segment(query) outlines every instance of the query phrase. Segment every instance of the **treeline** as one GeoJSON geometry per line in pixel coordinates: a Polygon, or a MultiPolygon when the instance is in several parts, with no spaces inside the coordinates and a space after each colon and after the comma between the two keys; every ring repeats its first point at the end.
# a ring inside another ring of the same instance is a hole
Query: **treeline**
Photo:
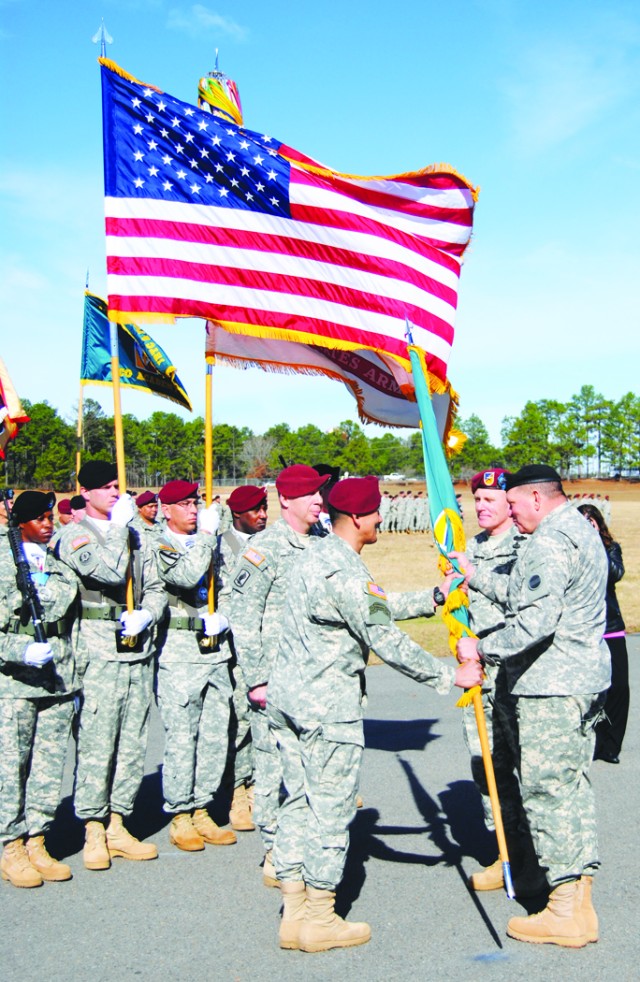
{"type": "MultiPolygon", "coordinates": [[[[640,398],[629,392],[618,401],[605,400],[592,386],[585,386],[566,403],[548,400],[527,403],[519,416],[503,419],[501,447],[492,445],[484,422],[475,414],[458,422],[458,428],[468,436],[462,452],[451,459],[452,477],[463,479],[488,466],[504,466],[514,470],[531,461],[549,463],[566,476],[584,477],[637,472],[640,467],[640,398]]],[[[425,476],[419,431],[398,431],[368,438],[359,424],[347,419],[327,433],[310,423],[294,429],[282,422],[260,434],[225,423],[214,425],[214,482],[241,483],[246,477],[265,480],[276,475],[284,461],[311,464],[327,461],[352,474],[385,474],[398,472],[412,478],[425,476]]],[[[203,479],[204,420],[200,417],[186,421],[174,413],[156,412],[143,421],[126,414],[123,422],[128,484],[132,487],[156,487],[173,478],[203,479]]],[[[4,478],[9,486],[72,489],[75,482],[76,424],[63,419],[49,403],[22,402],[31,420],[7,449],[4,478]]],[[[113,421],[94,400],[87,399],[83,408],[82,460],[114,457],[113,421]]]]}

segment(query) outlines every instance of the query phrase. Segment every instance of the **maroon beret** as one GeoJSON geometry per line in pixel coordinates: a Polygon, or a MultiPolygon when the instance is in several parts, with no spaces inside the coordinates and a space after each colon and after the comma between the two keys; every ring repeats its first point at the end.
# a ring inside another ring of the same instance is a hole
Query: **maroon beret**
{"type": "Polygon", "coordinates": [[[68,515],[72,515],[71,504],[70,499],[62,499],[58,504],[58,510],[59,514],[68,515]]]}
{"type": "Polygon", "coordinates": [[[183,480],[174,480],[167,483],[160,489],[158,497],[163,504],[174,504],[189,498],[197,496],[199,486],[197,482],[193,483],[183,480]]]}
{"type": "Polygon", "coordinates": [[[340,481],[333,487],[329,494],[328,501],[331,507],[338,511],[350,514],[363,515],[378,511],[381,500],[378,480],[374,475],[361,478],[347,478],[340,481]]]}
{"type": "Polygon", "coordinates": [[[238,487],[231,493],[227,499],[227,504],[233,513],[239,514],[257,508],[267,497],[267,492],[265,487],[248,485],[238,487]]]}
{"type": "Polygon", "coordinates": [[[138,495],[135,499],[135,502],[138,508],[142,507],[149,504],[157,502],[157,495],[149,490],[147,490],[138,495]]]}
{"type": "Polygon", "coordinates": [[[313,494],[330,480],[330,475],[321,475],[313,468],[307,465],[297,464],[283,469],[276,479],[276,487],[279,492],[287,497],[292,498],[313,494]]]}
{"type": "Polygon", "coordinates": [[[474,493],[479,489],[497,490],[506,491],[507,488],[506,479],[510,472],[500,468],[493,468],[475,474],[471,479],[471,492],[474,493]]]}

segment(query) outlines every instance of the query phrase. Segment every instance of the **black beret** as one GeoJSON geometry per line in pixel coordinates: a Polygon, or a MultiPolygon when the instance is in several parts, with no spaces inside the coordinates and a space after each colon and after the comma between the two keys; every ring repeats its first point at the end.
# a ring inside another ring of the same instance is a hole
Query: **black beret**
{"type": "Polygon", "coordinates": [[[78,481],[80,486],[88,490],[92,490],[105,487],[117,478],[117,468],[116,464],[102,460],[92,460],[84,464],[80,469],[78,473],[78,481]]]}
{"type": "Polygon", "coordinates": [[[81,495],[74,495],[70,500],[71,509],[76,511],[81,510],[86,508],[87,503],[85,498],[81,495]]]}
{"type": "Polygon", "coordinates": [[[20,524],[29,522],[38,518],[46,512],[52,510],[56,501],[56,495],[52,492],[24,491],[15,499],[12,510],[12,515],[13,521],[20,524]]]}
{"type": "Polygon", "coordinates": [[[561,485],[561,477],[553,468],[547,465],[526,465],[514,473],[506,474],[506,490],[529,484],[535,484],[555,482],[561,485]]]}

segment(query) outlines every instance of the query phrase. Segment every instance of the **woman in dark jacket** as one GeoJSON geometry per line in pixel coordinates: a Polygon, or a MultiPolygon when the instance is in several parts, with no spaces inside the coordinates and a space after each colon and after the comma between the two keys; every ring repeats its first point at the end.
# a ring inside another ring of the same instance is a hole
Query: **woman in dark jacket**
{"type": "Polygon", "coordinates": [[[617,764],[627,724],[630,697],[628,667],[628,658],[625,635],[625,626],[617,599],[615,586],[624,576],[624,567],[620,545],[614,541],[599,509],[593,505],[585,504],[577,508],[599,533],[608,556],[609,570],[606,597],[606,625],[604,637],[611,652],[612,676],[611,685],[607,693],[605,708],[606,717],[597,725],[594,758],[617,764]]]}

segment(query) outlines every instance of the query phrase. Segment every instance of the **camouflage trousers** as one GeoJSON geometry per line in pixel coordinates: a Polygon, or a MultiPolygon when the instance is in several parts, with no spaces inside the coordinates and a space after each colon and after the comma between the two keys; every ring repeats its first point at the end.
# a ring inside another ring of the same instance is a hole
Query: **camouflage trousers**
{"type": "Polygon", "coordinates": [[[231,670],[233,689],[229,749],[229,760],[228,765],[232,774],[234,788],[251,783],[253,776],[253,752],[251,728],[251,718],[252,714],[247,695],[247,687],[241,668],[234,659],[231,670]]]}
{"type": "Polygon", "coordinates": [[[254,800],[253,819],[260,830],[263,845],[267,852],[273,848],[278,814],[282,781],[282,765],[275,738],[270,729],[266,710],[251,708],[251,724],[254,770],[254,800]]]}
{"type": "Polygon", "coordinates": [[[148,658],[133,663],[94,659],[90,660],[84,676],[83,700],[79,726],[74,804],[77,816],[83,820],[107,818],[111,811],[126,816],[131,814],[143,776],[148,733],[149,715],[153,689],[153,659],[148,658]]]}
{"type": "Polygon", "coordinates": [[[270,724],[280,752],[286,796],[279,810],[273,855],[277,878],[286,881],[301,881],[321,890],[334,890],[342,880],[349,842],[349,827],[355,816],[360,767],[364,745],[362,721],[334,723],[303,722],[292,719],[273,707],[269,707],[270,724]]]}
{"type": "MultiPolygon", "coordinates": [[[[516,714],[516,699],[507,689],[504,670],[499,667],[487,665],[485,669],[487,677],[486,686],[482,693],[482,701],[504,827],[508,838],[515,836],[526,827],[517,773],[518,751],[518,728],[516,714]]],[[[472,776],[480,794],[486,827],[493,832],[495,828],[474,708],[472,704],[463,708],[463,731],[465,742],[470,754],[472,776]]]]}
{"type": "Polygon", "coordinates": [[[165,812],[174,814],[205,807],[211,802],[219,788],[225,768],[228,753],[230,708],[232,689],[228,661],[211,664],[172,662],[160,663],[158,669],[157,700],[166,735],[162,775],[165,812]]]}
{"type": "Polygon", "coordinates": [[[0,845],[25,835],[32,836],[44,834],[52,823],[59,803],[65,761],[73,713],[73,696],[61,698],[25,699],[0,698],[0,845]]]}
{"type": "Polygon", "coordinates": [[[545,870],[549,885],[553,888],[564,881],[580,877],[585,872],[591,875],[599,865],[597,831],[594,794],[589,775],[595,741],[595,724],[600,716],[605,694],[567,696],[520,697],[516,700],[520,747],[520,770],[523,803],[540,865],[545,870]]]}

